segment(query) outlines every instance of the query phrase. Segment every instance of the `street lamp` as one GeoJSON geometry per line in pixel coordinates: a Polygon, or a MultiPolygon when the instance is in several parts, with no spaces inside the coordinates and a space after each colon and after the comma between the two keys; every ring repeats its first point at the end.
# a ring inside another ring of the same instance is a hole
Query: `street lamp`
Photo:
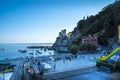
{"type": "Polygon", "coordinates": [[[5,80],[5,75],[3,70],[3,80],[5,80]]]}

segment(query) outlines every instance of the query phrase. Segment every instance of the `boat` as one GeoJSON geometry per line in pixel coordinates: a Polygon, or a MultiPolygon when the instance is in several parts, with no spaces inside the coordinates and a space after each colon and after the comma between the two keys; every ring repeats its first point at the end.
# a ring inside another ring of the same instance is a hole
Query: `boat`
{"type": "Polygon", "coordinates": [[[43,54],[38,50],[36,50],[36,53],[43,54]]]}
{"type": "Polygon", "coordinates": [[[50,51],[49,54],[52,54],[50,51]]]}
{"type": "Polygon", "coordinates": [[[47,49],[45,47],[44,49],[45,53],[47,49]]]}
{"type": "Polygon", "coordinates": [[[33,55],[35,53],[30,53],[28,54],[33,55]]]}
{"type": "Polygon", "coordinates": [[[10,64],[12,63],[6,62],[0,62],[0,68],[1,66],[0,71],[0,73],[5,73],[13,71],[15,65],[10,64]]]}
{"type": "Polygon", "coordinates": [[[25,53],[28,51],[26,50],[18,50],[18,52],[25,53]]]}
{"type": "Polygon", "coordinates": [[[0,49],[4,51],[6,49],[4,48],[0,49]]]}
{"type": "Polygon", "coordinates": [[[11,68],[0,72],[0,74],[10,72],[14,71],[13,70],[13,68],[11,68]]]}

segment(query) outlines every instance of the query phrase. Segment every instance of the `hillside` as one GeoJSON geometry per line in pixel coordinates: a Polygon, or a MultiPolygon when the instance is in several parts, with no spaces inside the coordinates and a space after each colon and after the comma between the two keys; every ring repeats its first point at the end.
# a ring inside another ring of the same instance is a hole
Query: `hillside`
{"type": "MultiPolygon", "coordinates": [[[[81,38],[84,36],[93,35],[97,37],[98,39],[99,46],[100,45],[104,46],[113,45],[111,44],[112,42],[110,41],[113,41],[113,43],[117,43],[118,37],[117,39],[118,33],[118,25],[120,25],[120,1],[116,1],[112,4],[110,4],[102,9],[99,13],[93,16],[94,15],[88,16],[86,17],[88,18],[84,18],[77,23],[77,27],[75,27],[73,31],[72,31],[70,36],[69,41],[71,44],[75,44],[79,45],[81,41],[81,38]]],[[[55,43],[60,40],[57,39],[55,43]]],[[[53,46],[55,47],[54,44],[53,46]]]]}
{"type": "Polygon", "coordinates": [[[116,40],[115,36],[116,38],[118,34],[118,26],[120,23],[120,1],[116,1],[116,2],[105,7],[100,12],[94,16],[92,15],[88,17],[85,19],[85,18],[81,20],[77,23],[77,26],[72,33],[73,33],[72,35],[79,33],[77,32],[81,33],[77,35],[81,35],[79,37],[85,36],[90,34],[92,35],[96,35],[98,38],[99,44],[105,46],[109,44],[108,41],[109,43],[108,39],[113,38],[116,40]]]}

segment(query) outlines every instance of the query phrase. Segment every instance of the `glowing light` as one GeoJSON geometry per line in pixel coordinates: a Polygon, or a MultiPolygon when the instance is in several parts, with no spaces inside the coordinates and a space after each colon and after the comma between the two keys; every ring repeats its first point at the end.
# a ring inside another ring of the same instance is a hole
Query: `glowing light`
{"type": "Polygon", "coordinates": [[[118,37],[120,40],[120,24],[118,27],[118,37]]]}

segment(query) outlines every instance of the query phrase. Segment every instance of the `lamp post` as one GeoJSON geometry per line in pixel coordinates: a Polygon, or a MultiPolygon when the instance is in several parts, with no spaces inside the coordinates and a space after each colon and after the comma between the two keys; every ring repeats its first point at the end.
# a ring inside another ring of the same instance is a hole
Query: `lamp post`
{"type": "Polygon", "coordinates": [[[120,45],[120,24],[118,27],[118,42],[120,45]]]}
{"type": "Polygon", "coordinates": [[[5,80],[5,75],[3,70],[3,80],[5,80]]]}

